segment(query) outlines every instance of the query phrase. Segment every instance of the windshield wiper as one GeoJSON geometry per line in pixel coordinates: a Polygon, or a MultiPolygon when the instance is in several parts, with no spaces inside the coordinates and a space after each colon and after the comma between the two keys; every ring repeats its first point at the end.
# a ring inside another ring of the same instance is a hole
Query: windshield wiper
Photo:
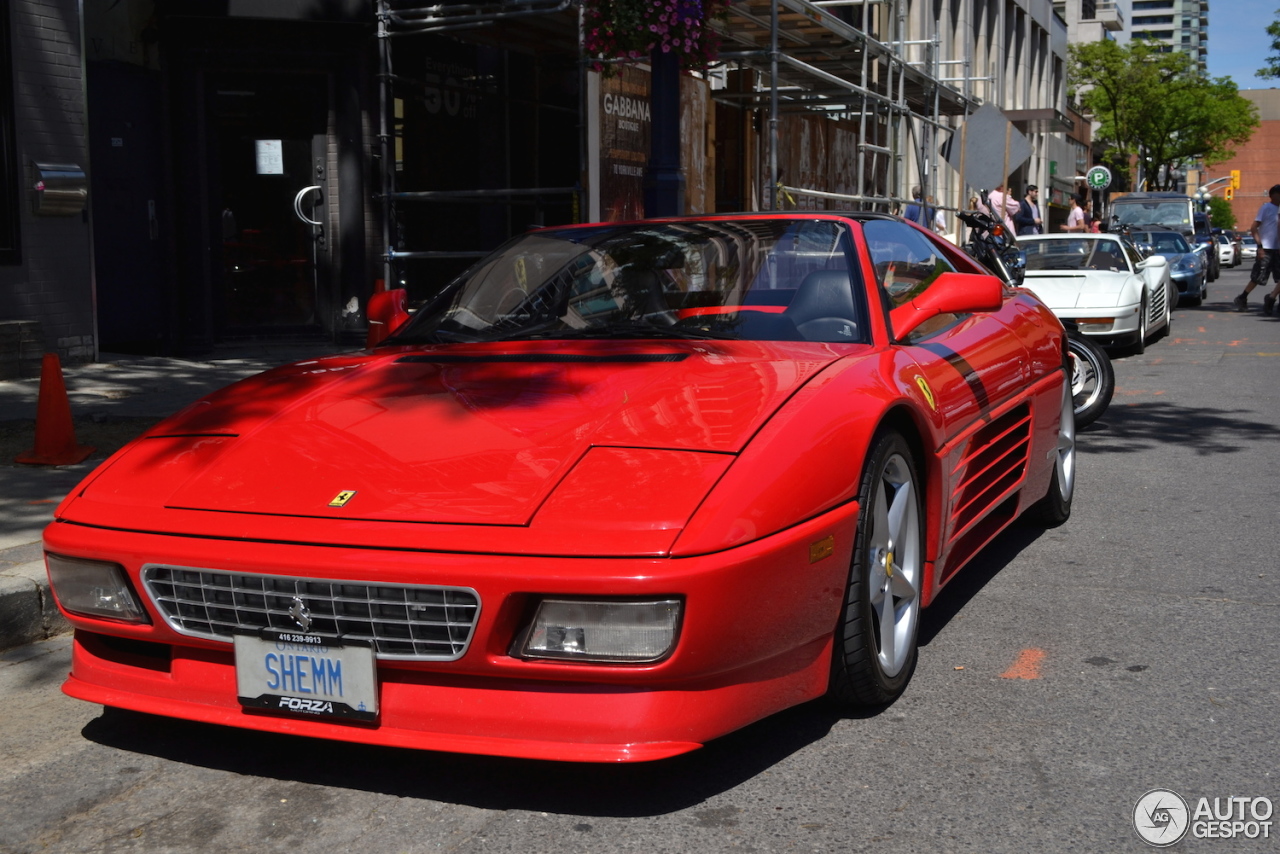
{"type": "Polygon", "coordinates": [[[575,329],[562,327],[554,329],[534,331],[509,335],[496,340],[587,339],[639,339],[644,338],[686,340],[703,340],[708,339],[737,340],[739,336],[700,329],[679,329],[671,327],[661,327],[639,322],[615,322],[604,326],[597,326],[575,329]]]}
{"type": "Polygon", "coordinates": [[[383,343],[389,345],[411,345],[465,343],[473,343],[482,339],[474,333],[448,332],[441,330],[433,330],[387,338],[383,343]]]}

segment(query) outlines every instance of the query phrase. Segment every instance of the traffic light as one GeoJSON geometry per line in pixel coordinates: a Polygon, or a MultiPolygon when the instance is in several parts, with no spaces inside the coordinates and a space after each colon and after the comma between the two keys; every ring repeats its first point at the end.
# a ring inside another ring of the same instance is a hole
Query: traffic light
{"type": "MultiPolygon", "coordinates": [[[[1240,188],[1241,176],[1240,170],[1230,170],[1230,190],[1236,190],[1240,188]]],[[[1227,198],[1231,198],[1229,195],[1227,198]]]]}
{"type": "Polygon", "coordinates": [[[1229,186],[1224,189],[1224,199],[1228,201],[1232,201],[1234,197],[1234,188],[1229,186]]]}

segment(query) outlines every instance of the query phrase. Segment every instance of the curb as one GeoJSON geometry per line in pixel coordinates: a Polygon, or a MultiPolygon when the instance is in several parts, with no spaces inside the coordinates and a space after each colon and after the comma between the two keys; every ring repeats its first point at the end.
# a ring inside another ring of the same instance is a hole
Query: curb
{"type": "Polygon", "coordinates": [[[0,571],[0,650],[5,650],[69,632],[72,628],[59,611],[52,596],[43,560],[30,562],[0,571]]]}

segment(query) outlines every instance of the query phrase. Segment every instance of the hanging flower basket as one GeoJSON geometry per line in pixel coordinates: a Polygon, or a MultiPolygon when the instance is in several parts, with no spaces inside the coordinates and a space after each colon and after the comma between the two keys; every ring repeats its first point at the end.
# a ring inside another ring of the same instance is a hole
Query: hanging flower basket
{"type": "MultiPolygon", "coordinates": [[[[704,68],[717,58],[720,36],[707,25],[708,20],[725,18],[727,0],[584,0],[585,47],[588,54],[602,60],[647,60],[653,50],[677,54],[685,68],[704,68]]],[[[599,61],[592,68],[609,75],[613,65],[599,61]]]]}

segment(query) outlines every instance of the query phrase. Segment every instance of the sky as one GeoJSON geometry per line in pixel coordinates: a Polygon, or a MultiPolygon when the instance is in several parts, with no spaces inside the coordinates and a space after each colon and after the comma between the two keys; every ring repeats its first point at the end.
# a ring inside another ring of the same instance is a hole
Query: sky
{"type": "Polygon", "coordinates": [[[1239,89],[1280,88],[1280,79],[1263,79],[1255,77],[1254,72],[1263,67],[1271,51],[1271,37],[1264,29],[1277,18],[1280,0],[1211,0],[1209,7],[1208,73],[1212,77],[1231,76],[1239,89]]]}

